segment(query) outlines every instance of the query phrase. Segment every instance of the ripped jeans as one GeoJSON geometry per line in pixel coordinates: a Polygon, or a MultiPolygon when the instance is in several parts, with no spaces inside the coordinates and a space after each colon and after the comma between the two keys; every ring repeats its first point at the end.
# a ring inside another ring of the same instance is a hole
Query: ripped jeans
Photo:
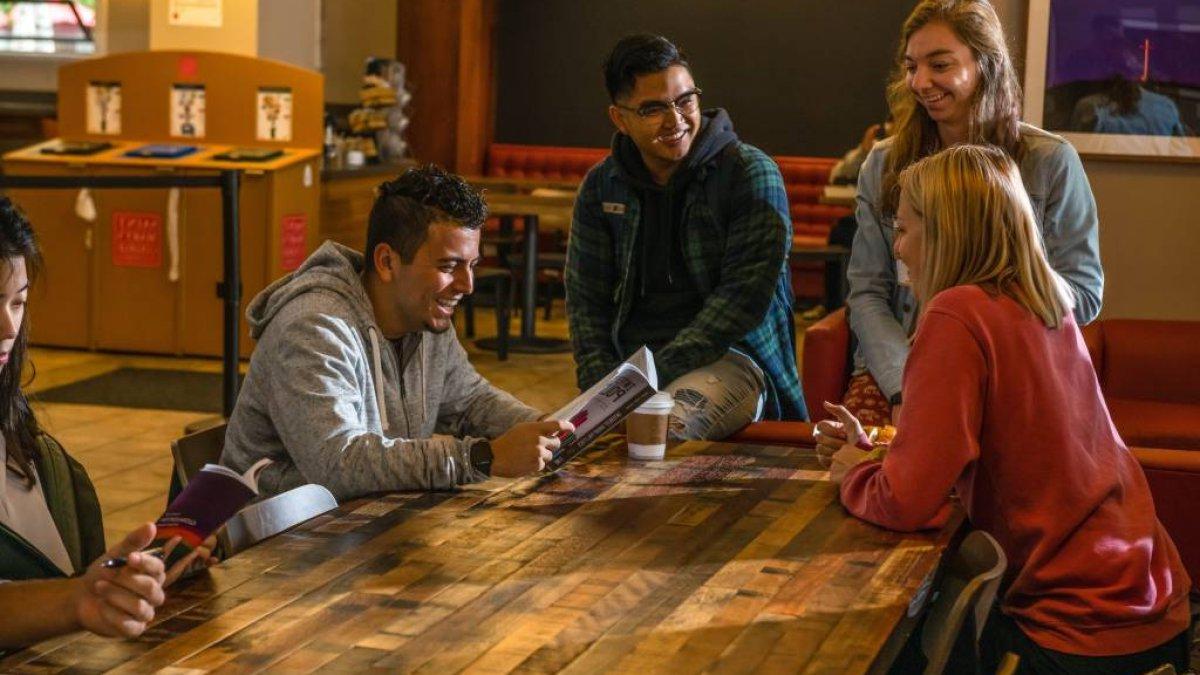
{"type": "Polygon", "coordinates": [[[672,394],[675,400],[675,407],[670,413],[668,434],[674,440],[722,440],[749,422],[760,420],[765,403],[765,380],[762,371],[750,358],[739,352],[732,350],[715,362],[684,374],[668,384],[664,389],[672,394]]]}

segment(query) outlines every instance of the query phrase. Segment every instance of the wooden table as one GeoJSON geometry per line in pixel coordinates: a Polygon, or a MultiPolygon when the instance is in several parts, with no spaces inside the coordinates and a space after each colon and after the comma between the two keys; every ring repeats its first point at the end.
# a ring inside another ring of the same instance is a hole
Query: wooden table
{"type": "Polygon", "coordinates": [[[851,207],[856,205],[856,185],[826,185],[823,190],[822,194],[819,198],[819,202],[823,204],[851,207]]]}
{"type": "Polygon", "coordinates": [[[954,527],[936,533],[900,534],[877,528],[846,515],[811,449],[693,442],[672,448],[664,462],[628,462],[620,439],[609,437],[599,449],[552,476],[445,493],[397,494],[349,503],[242,553],[175,589],[150,631],[137,640],[119,642],[82,633],[44,642],[0,661],[0,672],[102,671],[191,673],[220,672],[461,672],[757,672],[856,673],[883,670],[912,625],[954,527]]]}
{"type": "Polygon", "coordinates": [[[826,309],[831,311],[844,303],[847,292],[847,286],[846,269],[850,255],[850,249],[846,247],[837,245],[827,245],[816,247],[804,247],[794,246],[790,249],[789,258],[790,262],[823,262],[834,267],[837,280],[838,279],[836,288],[832,289],[832,295],[837,304],[826,309]]]}
{"type": "MultiPolygon", "coordinates": [[[[520,336],[508,341],[508,350],[519,353],[555,353],[571,351],[569,341],[556,338],[537,337],[535,321],[537,311],[536,292],[539,224],[541,216],[554,216],[559,222],[570,223],[572,217],[575,198],[574,194],[556,194],[544,196],[519,193],[487,193],[486,198],[490,215],[520,217],[524,229],[522,314],[520,336]]],[[[495,350],[498,342],[493,339],[476,340],[477,347],[495,350]]]]}
{"type": "Polygon", "coordinates": [[[538,178],[505,177],[491,176],[467,176],[466,179],[471,185],[488,190],[489,198],[497,192],[530,192],[543,189],[577,192],[581,182],[577,180],[554,180],[538,178]]]}

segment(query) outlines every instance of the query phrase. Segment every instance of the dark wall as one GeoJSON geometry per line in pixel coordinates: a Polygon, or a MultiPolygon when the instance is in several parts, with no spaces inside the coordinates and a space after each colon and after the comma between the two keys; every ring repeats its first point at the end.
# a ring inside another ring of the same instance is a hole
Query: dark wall
{"type": "Polygon", "coordinates": [[[644,31],[663,34],[687,51],[696,82],[704,91],[704,107],[725,107],[730,113],[740,136],[771,154],[837,156],[858,142],[865,127],[886,115],[884,90],[901,24],[916,0],[500,0],[497,42],[496,142],[599,147],[608,145],[612,133],[600,65],[614,43],[625,34],[644,31]]]}

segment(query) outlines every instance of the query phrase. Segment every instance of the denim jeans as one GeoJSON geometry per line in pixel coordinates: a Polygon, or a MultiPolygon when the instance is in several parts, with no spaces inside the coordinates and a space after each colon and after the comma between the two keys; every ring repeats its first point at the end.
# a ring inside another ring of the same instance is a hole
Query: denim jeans
{"type": "Polygon", "coordinates": [[[765,402],[765,380],[762,371],[750,358],[739,352],[732,350],[715,362],[684,374],[668,384],[664,389],[675,397],[675,406],[669,417],[669,436],[676,440],[721,440],[750,422],[760,420],[765,402]]]}

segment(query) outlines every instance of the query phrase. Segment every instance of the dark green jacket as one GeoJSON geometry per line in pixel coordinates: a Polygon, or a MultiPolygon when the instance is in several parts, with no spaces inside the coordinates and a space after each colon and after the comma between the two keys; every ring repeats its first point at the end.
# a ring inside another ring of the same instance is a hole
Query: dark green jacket
{"type": "MultiPolygon", "coordinates": [[[[86,566],[104,553],[105,545],[101,511],[94,487],[81,464],[70,457],[56,440],[47,434],[39,436],[36,466],[39,476],[39,486],[42,490],[52,517],[62,538],[76,574],[81,573],[86,566]]],[[[64,577],[63,572],[49,559],[25,539],[0,523],[0,579],[13,581],[64,577]]]]}
{"type": "MultiPolygon", "coordinates": [[[[808,419],[796,366],[791,291],[787,263],[792,233],[786,191],[777,165],[757,148],[738,141],[726,177],[718,165],[726,153],[699,167],[693,180],[685,187],[682,231],[684,260],[696,286],[706,298],[702,309],[671,343],[654,354],[661,386],[689,371],[716,361],[732,347],[743,352],[756,362],[767,377],[766,419],[808,419]]],[[[640,224],[640,203],[636,191],[623,179],[612,155],[589,171],[577,197],[569,242],[566,276],[567,306],[580,389],[586,389],[604,376],[640,345],[620,345],[619,333],[630,311],[635,293],[629,288],[634,244],[640,224]]]]}

